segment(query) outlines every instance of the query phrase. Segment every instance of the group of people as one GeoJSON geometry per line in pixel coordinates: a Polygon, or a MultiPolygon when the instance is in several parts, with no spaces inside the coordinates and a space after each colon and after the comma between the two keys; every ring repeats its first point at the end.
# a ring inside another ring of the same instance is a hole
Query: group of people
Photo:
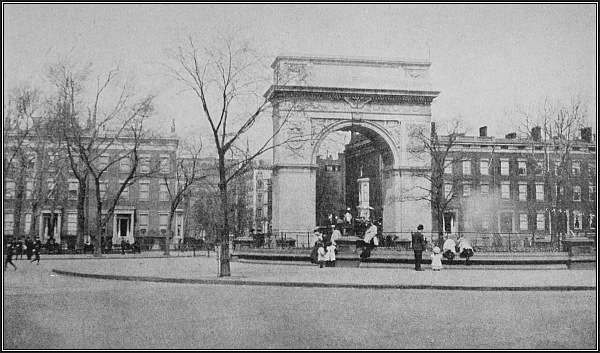
{"type": "MultiPolygon", "coordinates": [[[[471,265],[470,258],[475,254],[469,239],[460,234],[456,243],[448,234],[442,246],[442,250],[437,246],[433,247],[431,257],[431,270],[438,271],[442,269],[442,258],[446,258],[451,264],[457,253],[458,253],[460,257],[465,258],[465,265],[471,265]]],[[[421,267],[422,259],[422,254],[426,249],[427,242],[424,237],[422,232],[424,228],[423,225],[419,225],[416,232],[412,232],[412,244],[415,260],[415,271],[424,271],[421,267]]]]}
{"type": "Polygon", "coordinates": [[[42,245],[39,239],[34,242],[28,237],[23,243],[22,239],[15,242],[7,242],[5,252],[4,271],[6,270],[9,264],[13,267],[16,272],[17,268],[16,265],[12,262],[13,256],[16,260],[19,255],[22,260],[23,252],[26,254],[27,258],[31,263],[36,262],[39,266],[40,256],[40,252],[42,245]]]}
{"type": "Polygon", "coordinates": [[[320,233],[319,228],[315,228],[315,241],[311,255],[311,262],[319,264],[319,268],[328,267],[335,267],[336,259],[337,245],[336,241],[342,236],[341,230],[341,226],[336,224],[331,226],[332,230],[331,233],[327,232],[320,233]]]}

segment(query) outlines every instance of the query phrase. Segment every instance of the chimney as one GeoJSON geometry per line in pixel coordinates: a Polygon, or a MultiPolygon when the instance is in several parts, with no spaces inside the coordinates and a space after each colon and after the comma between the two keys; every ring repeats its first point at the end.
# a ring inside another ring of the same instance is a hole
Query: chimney
{"type": "Polygon", "coordinates": [[[483,126],[479,128],[479,136],[482,137],[487,137],[487,126],[483,126]]]}
{"type": "Polygon", "coordinates": [[[515,139],[517,135],[515,132],[511,132],[511,133],[505,135],[505,138],[508,139],[515,139]]]}
{"type": "Polygon", "coordinates": [[[581,129],[581,139],[586,142],[589,143],[593,142],[592,141],[592,136],[591,127],[586,127],[581,129]]]}
{"type": "Polygon", "coordinates": [[[540,126],[536,126],[531,129],[531,135],[533,140],[536,141],[540,141],[541,139],[541,128],[540,126]]]}

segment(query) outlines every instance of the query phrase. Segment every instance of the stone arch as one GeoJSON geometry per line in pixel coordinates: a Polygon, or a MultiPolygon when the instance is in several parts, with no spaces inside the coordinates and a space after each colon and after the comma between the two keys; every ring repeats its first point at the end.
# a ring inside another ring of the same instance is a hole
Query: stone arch
{"type": "Polygon", "coordinates": [[[374,122],[366,120],[355,121],[353,120],[340,120],[327,126],[313,138],[313,147],[311,153],[311,165],[316,165],[316,159],[320,146],[329,134],[336,131],[357,131],[375,141],[379,140],[384,142],[389,148],[392,154],[393,161],[392,165],[393,169],[398,169],[400,164],[400,151],[389,131],[380,125],[374,122]]]}

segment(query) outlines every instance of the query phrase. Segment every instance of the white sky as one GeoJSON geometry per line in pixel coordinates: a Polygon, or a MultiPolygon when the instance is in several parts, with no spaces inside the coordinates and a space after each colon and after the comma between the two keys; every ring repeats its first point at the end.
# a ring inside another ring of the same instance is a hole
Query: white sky
{"type": "MultiPolygon", "coordinates": [[[[597,73],[597,4],[497,4],[493,5],[439,4],[382,4],[376,5],[290,4],[181,4],[175,5],[161,4],[129,5],[113,4],[3,4],[4,91],[19,84],[38,82],[43,75],[44,65],[67,53],[93,62],[98,68],[120,62],[122,67],[135,74],[138,88],[159,94],[157,105],[159,116],[165,120],[176,119],[178,131],[198,132],[201,120],[193,114],[199,107],[174,91],[171,83],[164,80],[158,63],[166,61],[166,51],[178,44],[190,33],[208,40],[218,33],[229,33],[235,28],[254,40],[267,57],[287,53],[298,54],[427,59],[430,54],[432,83],[441,93],[432,105],[433,119],[437,122],[460,116],[471,129],[469,133],[476,134],[479,126],[488,124],[488,134],[499,137],[516,128],[516,122],[506,113],[516,105],[536,102],[545,97],[566,99],[579,93],[590,100],[591,123],[596,131],[597,73]]],[[[264,121],[260,128],[270,129],[269,121],[264,121]]]]}

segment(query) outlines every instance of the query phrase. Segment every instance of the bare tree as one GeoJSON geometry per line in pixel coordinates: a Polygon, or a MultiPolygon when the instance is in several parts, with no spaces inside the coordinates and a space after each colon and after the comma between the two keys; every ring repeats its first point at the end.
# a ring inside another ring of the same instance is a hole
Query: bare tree
{"type": "Polygon", "coordinates": [[[173,219],[176,211],[182,201],[194,185],[199,181],[207,177],[202,171],[200,167],[200,152],[202,148],[201,140],[200,142],[184,142],[179,145],[180,150],[179,157],[176,162],[175,175],[175,180],[171,183],[168,175],[163,175],[163,182],[167,185],[167,189],[170,203],[168,223],[168,229],[165,250],[165,255],[169,255],[170,248],[169,244],[171,239],[173,239],[173,219]]]}
{"type": "MultiPolygon", "coordinates": [[[[419,172],[418,176],[427,180],[427,185],[417,187],[423,191],[420,199],[428,201],[431,205],[435,218],[438,234],[438,245],[441,245],[443,241],[444,219],[444,214],[449,208],[456,195],[454,188],[453,186],[449,193],[445,188],[444,174],[446,169],[456,163],[462,160],[461,156],[456,150],[459,137],[464,134],[460,122],[455,120],[447,127],[448,134],[443,136],[439,136],[435,124],[432,123],[430,134],[424,129],[415,129],[410,132],[411,136],[422,143],[426,155],[430,157],[431,171],[419,172]]],[[[422,159],[424,155],[420,149],[416,151],[411,151],[411,155],[422,159]]]]}
{"type": "Polygon", "coordinates": [[[192,92],[201,104],[202,108],[198,115],[209,124],[218,158],[220,204],[223,220],[219,230],[220,262],[217,276],[230,276],[230,268],[228,246],[230,227],[230,204],[228,188],[231,182],[245,172],[252,161],[257,157],[274,147],[273,138],[283,127],[287,119],[283,117],[283,122],[255,151],[244,156],[235,163],[227,164],[227,154],[241,150],[241,138],[250,131],[257,121],[270,107],[270,101],[259,93],[267,81],[261,79],[261,57],[255,54],[248,44],[231,39],[216,40],[217,45],[201,49],[190,35],[186,44],[178,47],[174,56],[175,66],[167,68],[172,77],[192,92]]]}
{"type": "Polygon", "coordinates": [[[516,106],[516,112],[521,121],[520,131],[531,139],[531,153],[534,154],[534,147],[537,139],[543,150],[544,158],[543,164],[539,168],[544,177],[545,183],[550,189],[550,193],[552,200],[552,209],[548,212],[550,219],[550,233],[552,233],[552,225],[556,223],[560,227],[554,231],[561,233],[569,231],[569,219],[571,203],[567,196],[566,190],[570,187],[573,175],[571,165],[571,153],[578,139],[580,131],[585,125],[588,116],[586,100],[579,96],[573,96],[568,103],[552,100],[546,97],[541,104],[533,104],[529,106],[516,106]],[[566,228],[558,222],[553,222],[553,217],[564,218],[555,211],[562,210],[566,216],[566,228]],[[533,138],[533,129],[539,127],[540,135],[533,138]]]}
{"type": "Polygon", "coordinates": [[[95,233],[95,256],[101,256],[103,230],[113,214],[121,194],[129,186],[131,182],[142,175],[138,170],[140,146],[145,138],[144,123],[153,111],[153,96],[147,96],[136,99],[127,81],[121,82],[119,69],[116,68],[96,77],[94,90],[90,103],[84,106],[87,110],[87,115],[82,114],[75,106],[75,94],[82,83],[76,81],[76,77],[68,72],[61,75],[58,87],[64,90],[59,93],[62,97],[61,114],[65,119],[64,137],[67,145],[67,152],[73,173],[78,175],[80,186],[89,178],[94,187],[96,206],[95,233]],[[117,190],[111,194],[112,200],[104,199],[106,191],[100,187],[108,170],[125,159],[129,160],[129,171],[123,181],[117,183],[117,190]],[[116,158],[107,159],[108,151],[119,150],[120,154],[116,158]],[[106,214],[101,213],[107,202],[106,214]],[[83,117],[87,116],[87,122],[83,122],[83,117]],[[86,167],[81,169],[81,163],[86,167]],[[110,96],[116,97],[111,101],[110,96]]]}

